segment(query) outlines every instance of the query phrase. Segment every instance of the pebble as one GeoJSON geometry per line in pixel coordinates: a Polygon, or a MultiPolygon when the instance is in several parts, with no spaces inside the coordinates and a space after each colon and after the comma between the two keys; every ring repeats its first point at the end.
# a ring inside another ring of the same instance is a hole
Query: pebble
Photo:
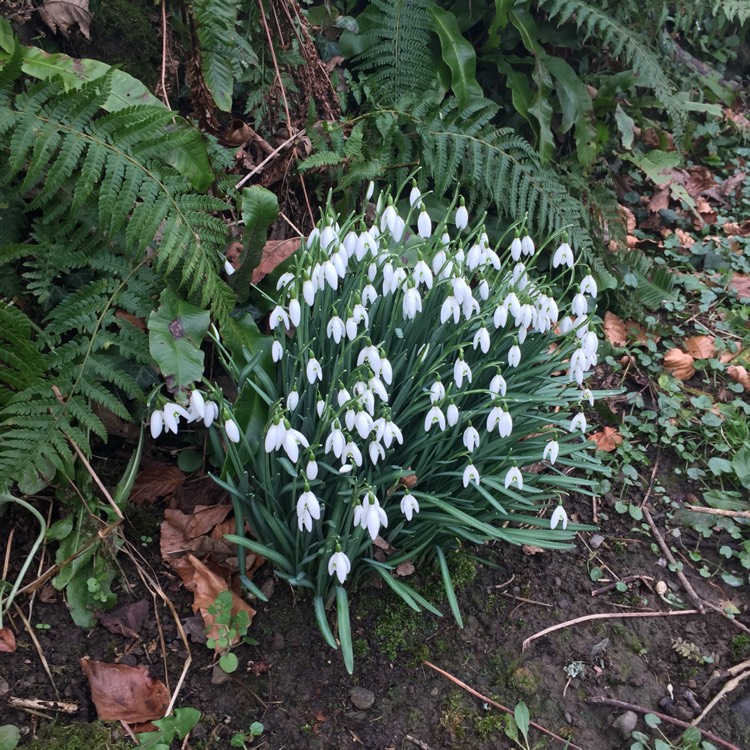
{"type": "Polygon", "coordinates": [[[565,720],[567,723],[572,725],[573,721],[573,717],[572,717],[571,713],[566,711],[564,715],[565,720]]]}
{"type": "Polygon", "coordinates": [[[284,636],[280,633],[274,633],[273,637],[272,646],[272,651],[282,651],[285,646],[285,641],[284,636]]]}
{"type": "Polygon", "coordinates": [[[599,534],[595,534],[591,536],[589,542],[590,546],[595,550],[600,548],[604,541],[604,537],[599,534]]]}
{"type": "Polygon", "coordinates": [[[261,586],[261,591],[268,599],[272,598],[275,591],[275,582],[273,577],[269,577],[261,586]]]}
{"type": "Polygon", "coordinates": [[[624,739],[629,739],[633,730],[635,729],[638,719],[638,715],[632,711],[626,711],[613,721],[612,727],[618,731],[624,739]]]}
{"type": "Polygon", "coordinates": [[[372,707],[375,701],[375,696],[374,692],[368,689],[360,687],[353,687],[350,692],[350,698],[353,705],[360,710],[366,710],[372,707]]]}
{"type": "Polygon", "coordinates": [[[231,676],[222,669],[218,663],[213,666],[211,674],[211,683],[214,685],[220,685],[230,680],[231,676]]]}

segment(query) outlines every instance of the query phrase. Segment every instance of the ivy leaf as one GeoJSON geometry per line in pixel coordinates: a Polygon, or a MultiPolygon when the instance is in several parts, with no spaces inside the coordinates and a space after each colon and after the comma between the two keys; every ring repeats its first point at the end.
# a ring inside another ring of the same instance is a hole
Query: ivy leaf
{"type": "Polygon", "coordinates": [[[159,308],[150,314],[148,323],[149,335],[149,351],[166,379],[174,379],[174,388],[185,387],[202,378],[204,369],[204,354],[200,347],[207,331],[210,320],[209,313],[182,300],[170,290],[165,290],[161,295],[159,308]]]}

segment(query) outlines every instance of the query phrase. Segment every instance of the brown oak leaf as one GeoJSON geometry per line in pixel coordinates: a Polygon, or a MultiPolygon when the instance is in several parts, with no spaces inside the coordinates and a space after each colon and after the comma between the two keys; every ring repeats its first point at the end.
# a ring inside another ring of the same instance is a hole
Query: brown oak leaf
{"type": "Polygon", "coordinates": [[[695,371],[694,364],[694,358],[689,354],[677,348],[672,348],[664,356],[664,366],[667,371],[675,377],[681,380],[687,380],[694,375],[695,371]]]}

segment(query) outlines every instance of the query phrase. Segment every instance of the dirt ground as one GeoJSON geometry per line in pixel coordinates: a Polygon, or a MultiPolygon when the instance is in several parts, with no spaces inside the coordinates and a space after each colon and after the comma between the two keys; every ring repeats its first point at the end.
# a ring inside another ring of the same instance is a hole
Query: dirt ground
{"type": "MultiPolygon", "coordinates": [[[[719,688],[701,692],[715,670],[724,670],[750,656],[750,641],[738,627],[716,612],[668,617],[613,617],[642,611],[669,612],[668,594],[675,594],[687,607],[691,605],[676,576],[666,568],[648,535],[616,514],[605,499],[600,515],[600,531],[579,534],[574,552],[525,554],[521,549],[497,546],[478,549],[484,564],[465,556],[453,560],[455,578],[463,581],[458,595],[466,627],[459,629],[443,601],[444,618],[416,613],[396,602],[391,592],[367,587],[351,598],[356,671],[348,676],[339,654],[326,645],[317,630],[310,602],[262,567],[255,578],[271,595],[269,603],[261,604],[248,633],[258,644],[238,646],[239,670],[220,685],[221,671],[212,667],[212,652],[198,642],[190,646],[192,661],[176,705],[197,707],[203,715],[185,748],[226,749],[233,734],[260,720],[265,732],[251,746],[271,750],[501,749],[514,747],[502,731],[502,713],[424,664],[427,660],[491,699],[512,708],[521,699],[530,707],[531,719],[585,750],[606,750],[630,747],[614,724],[624,709],[591,703],[591,698],[614,698],[690,721],[699,712],[684,695],[688,689],[703,707],[719,688]],[[595,613],[606,613],[612,617],[578,623],[537,639],[522,653],[522,641],[550,626],[595,613]],[[613,577],[639,576],[622,592],[614,588],[592,595],[613,577]],[[565,667],[581,661],[585,673],[569,680],[565,667]],[[604,570],[604,577],[594,583],[588,573],[594,564],[604,570]],[[659,580],[668,585],[665,599],[655,593],[659,580]],[[686,644],[683,656],[673,648],[680,638],[686,644]]],[[[188,656],[168,608],[143,587],[125,554],[119,555],[130,591],[120,584],[119,604],[145,599],[150,614],[137,638],[113,634],[100,624],[87,633],[73,625],[61,595],[46,587],[35,599],[32,621],[50,626],[36,631],[37,649],[18,615],[13,618],[19,648],[12,654],[0,654],[0,722],[20,725],[29,739],[47,722],[28,711],[11,709],[7,698],[57,698],[79,704],[74,716],[57,715],[60,724],[93,721],[97,717],[79,658],[148,666],[152,676],[166,681],[172,691],[188,656]]],[[[700,726],[740,748],[750,747],[750,733],[741,704],[749,690],[741,685],[712,710],[700,726]]],[[[141,551],[189,633],[194,623],[190,596],[160,560],[157,534],[141,551]]],[[[700,595],[713,602],[732,599],[743,614],[737,619],[748,626],[747,590],[722,591],[715,581],[705,582],[685,569],[700,595]]],[[[578,522],[591,523],[592,506],[582,497],[574,506],[578,522]]],[[[564,747],[532,728],[532,747],[564,747]]],[[[19,521],[14,545],[23,545],[24,529],[18,517],[5,515],[3,530],[19,521]]],[[[428,572],[419,579],[428,590],[437,585],[428,572]]],[[[680,732],[663,724],[666,734],[674,739],[680,732]]],[[[49,739],[35,747],[64,747],[49,739]]],[[[26,613],[28,600],[17,600],[26,613]]],[[[641,717],[637,729],[647,731],[641,717]]]]}

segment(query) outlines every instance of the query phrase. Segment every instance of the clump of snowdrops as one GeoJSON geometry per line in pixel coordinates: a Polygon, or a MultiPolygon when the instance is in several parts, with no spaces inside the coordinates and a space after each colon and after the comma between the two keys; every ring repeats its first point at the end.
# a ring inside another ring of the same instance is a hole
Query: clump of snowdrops
{"type": "Polygon", "coordinates": [[[347,591],[371,577],[379,577],[413,608],[440,612],[393,571],[405,560],[418,566],[437,559],[452,612],[461,623],[445,553],[458,545],[496,541],[556,549],[567,547],[572,533],[562,501],[571,491],[590,492],[594,482],[580,475],[598,466],[586,437],[585,409],[595,401],[584,380],[597,358],[597,336],[589,321],[597,291],[592,275],[576,266],[573,252],[565,240],[543,258],[552,275],[538,274],[542,248],[520,227],[493,245],[481,225],[472,226],[462,199],[435,223],[424,208],[418,188],[398,205],[386,194],[378,199],[373,222],[361,214],[342,219],[330,207],[297,254],[293,269],[279,278],[277,303],[269,315],[275,375],[269,377],[257,364],[260,354],[236,363],[219,343],[229,369],[238,378],[239,402],[267,405],[265,425],[257,408],[224,410],[226,462],[221,481],[233,492],[240,530],[246,521],[255,538],[233,536],[240,546],[267,557],[282,578],[311,591],[318,624],[326,640],[336,648],[326,609],[335,601],[339,640],[348,670],[353,667],[347,591]]]}

